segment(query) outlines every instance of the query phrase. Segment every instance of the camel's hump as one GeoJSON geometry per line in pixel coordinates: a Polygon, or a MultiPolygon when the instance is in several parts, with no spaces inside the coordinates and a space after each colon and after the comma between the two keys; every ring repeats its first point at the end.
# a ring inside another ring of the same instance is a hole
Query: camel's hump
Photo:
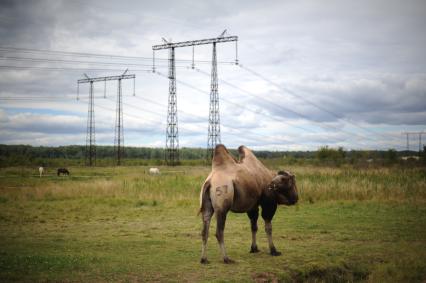
{"type": "Polygon", "coordinates": [[[243,162],[246,157],[253,156],[255,158],[256,158],[252,151],[245,146],[244,145],[240,145],[238,149],[239,157],[239,161],[242,162],[243,162]]]}
{"type": "Polygon", "coordinates": [[[222,144],[218,144],[215,148],[212,162],[212,166],[218,166],[235,164],[237,163],[235,159],[229,152],[226,147],[222,144]]]}

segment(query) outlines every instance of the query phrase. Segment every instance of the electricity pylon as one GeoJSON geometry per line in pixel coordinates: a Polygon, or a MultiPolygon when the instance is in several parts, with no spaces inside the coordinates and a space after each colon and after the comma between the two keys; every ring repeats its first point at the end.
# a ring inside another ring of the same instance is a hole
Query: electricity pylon
{"type": "MultiPolygon", "coordinates": [[[[127,69],[121,76],[111,76],[91,78],[85,74],[86,79],[81,79],[77,81],[78,85],[82,83],[90,83],[88,115],[87,126],[86,139],[85,162],[87,166],[92,166],[96,165],[96,153],[95,130],[94,101],[94,88],[93,86],[94,82],[98,82],[103,81],[106,86],[106,81],[118,80],[117,108],[115,132],[114,145],[114,155],[116,159],[116,164],[120,166],[124,151],[123,117],[122,98],[122,88],[121,84],[123,79],[131,79],[135,80],[135,74],[127,75],[127,69]]],[[[104,95],[105,97],[105,90],[104,95]]]]}
{"type": "MultiPolygon", "coordinates": [[[[163,38],[164,44],[153,46],[153,70],[155,73],[155,50],[169,49],[169,87],[168,110],[166,136],[166,141],[165,160],[167,164],[173,166],[179,164],[179,149],[178,126],[177,106],[176,85],[175,51],[175,48],[209,44],[213,44],[212,72],[211,89],[210,101],[209,122],[208,147],[207,151],[210,157],[217,143],[220,143],[220,125],[219,104],[217,70],[216,47],[216,43],[221,43],[235,41],[237,44],[238,38],[237,36],[225,36],[226,29],[219,37],[207,39],[188,41],[173,43],[163,38]]],[[[238,59],[236,59],[236,64],[238,64],[238,59]]]]}

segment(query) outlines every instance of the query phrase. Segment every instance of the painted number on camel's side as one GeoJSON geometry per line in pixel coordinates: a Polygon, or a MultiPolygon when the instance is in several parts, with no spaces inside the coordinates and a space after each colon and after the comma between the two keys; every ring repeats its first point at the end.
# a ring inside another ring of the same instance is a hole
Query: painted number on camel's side
{"type": "Polygon", "coordinates": [[[228,186],[226,185],[222,186],[217,187],[215,191],[216,191],[216,195],[219,196],[221,196],[223,194],[227,194],[228,190],[228,186]]]}

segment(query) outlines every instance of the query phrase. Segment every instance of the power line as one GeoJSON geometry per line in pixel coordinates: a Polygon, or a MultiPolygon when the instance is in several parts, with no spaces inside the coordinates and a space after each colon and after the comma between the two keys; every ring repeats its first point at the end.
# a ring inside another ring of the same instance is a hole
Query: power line
{"type": "MultiPolygon", "coordinates": [[[[222,100],[237,107],[239,107],[248,111],[252,112],[257,115],[261,115],[272,119],[277,121],[281,123],[283,122],[282,120],[270,115],[266,115],[265,113],[255,111],[240,104],[235,103],[226,99],[222,98],[222,100]]],[[[20,101],[18,100],[27,101],[37,101],[31,97],[20,98],[12,97],[3,97],[5,98],[0,98],[0,100],[9,101],[20,101]]],[[[193,86],[189,84],[179,80],[178,82],[197,91],[206,95],[210,94],[193,86]]],[[[46,100],[44,101],[59,100],[63,100],[67,98],[49,97],[42,97],[46,100]]],[[[292,126],[309,132],[311,131],[307,129],[299,126],[293,125],[290,126],[292,126]]],[[[157,72],[158,75],[163,76],[160,72],[157,72]]],[[[146,72],[151,73],[151,70],[146,70],[146,72]]],[[[229,85],[230,84],[222,80],[225,83],[229,85]]],[[[101,98],[101,95],[96,97],[101,98]]]]}
{"type": "MultiPolygon", "coordinates": [[[[106,58],[111,59],[134,60],[139,60],[152,61],[152,57],[131,56],[119,55],[106,54],[94,53],[72,52],[52,50],[34,49],[25,48],[9,47],[0,47],[0,52],[15,52],[31,54],[37,54],[60,55],[64,56],[85,57],[106,58]]],[[[211,61],[205,60],[196,60],[195,62],[202,64],[211,64],[211,61]]],[[[192,62],[192,59],[176,59],[177,62],[192,62]]],[[[234,62],[226,61],[219,61],[218,64],[235,64],[234,62]]],[[[156,60],[163,61],[168,61],[168,58],[156,58],[156,60]]]]}
{"type": "MultiPolygon", "coordinates": [[[[131,63],[127,62],[116,62],[94,61],[72,60],[45,58],[22,57],[12,56],[0,56],[0,60],[6,61],[10,61],[39,62],[58,63],[73,64],[87,64],[91,65],[124,66],[148,67],[152,67],[152,64],[131,63]]],[[[186,67],[189,62],[185,61],[178,64],[186,64],[184,65],[176,65],[180,68],[182,67],[186,67]]],[[[156,67],[169,67],[166,65],[156,65],[156,67]]],[[[199,63],[206,63],[204,62],[196,62],[199,63]]]]}
{"type": "MultiPolygon", "coordinates": [[[[220,82],[227,85],[232,87],[242,92],[261,100],[265,101],[270,104],[274,107],[275,107],[276,109],[277,105],[270,102],[269,101],[262,98],[249,92],[222,79],[220,79],[220,82]]],[[[259,113],[244,106],[243,105],[232,102],[223,98],[222,99],[222,100],[244,109],[252,112],[259,115],[259,114],[274,120],[281,123],[283,122],[282,119],[277,118],[271,115],[268,115],[264,113],[259,113]]],[[[298,125],[294,125],[294,124],[288,121],[284,122],[293,127],[306,131],[311,132],[311,130],[298,125]]],[[[205,72],[198,68],[194,68],[196,71],[204,75],[209,76],[209,74],[205,72]]],[[[286,108],[283,108],[286,110],[297,115],[298,113],[290,109],[286,108]]],[[[200,90],[198,90],[202,92],[204,91],[200,90]]]]}
{"type": "Polygon", "coordinates": [[[422,149],[422,135],[426,134],[426,131],[419,131],[417,132],[404,132],[401,134],[406,135],[406,146],[407,146],[406,150],[409,151],[410,149],[409,140],[409,136],[414,135],[418,135],[419,143],[419,155],[422,149]]]}
{"type": "MultiPolygon", "coordinates": [[[[246,135],[251,133],[251,136],[257,136],[265,138],[271,138],[271,136],[270,135],[266,135],[250,132],[252,131],[244,130],[244,131],[238,128],[225,124],[222,125],[225,127],[237,131],[246,135]]],[[[134,106],[133,104],[126,103],[122,103],[132,108],[146,112],[151,113],[157,116],[163,117],[163,115],[157,112],[155,112],[151,110],[143,109],[139,107],[134,106]]],[[[164,107],[163,106],[163,105],[159,103],[152,100],[146,98],[142,98],[138,96],[134,96],[132,97],[138,99],[142,100],[147,101],[156,105],[164,107]]],[[[179,111],[187,116],[191,116],[200,119],[206,119],[206,117],[204,117],[187,112],[180,110],[179,111]]],[[[278,140],[286,141],[287,143],[287,140],[278,138],[278,140]]]]}
{"type": "MultiPolygon", "coordinates": [[[[361,126],[354,122],[349,120],[342,117],[338,114],[334,112],[307,99],[293,91],[278,84],[269,79],[255,71],[247,67],[240,64],[239,67],[254,75],[282,90],[294,97],[298,98],[306,103],[311,105],[322,111],[327,113],[332,116],[333,116],[338,119],[341,119],[354,126],[358,128],[376,135],[381,135],[379,136],[385,137],[382,133],[378,133],[367,128],[361,126]]],[[[394,137],[392,136],[392,138],[396,138],[394,137]]]]}
{"type": "MultiPolygon", "coordinates": [[[[93,77],[89,77],[85,74],[86,78],[77,81],[78,85],[82,83],[90,83],[90,96],[89,101],[88,124],[86,143],[86,156],[88,151],[89,161],[88,165],[92,167],[92,159],[96,160],[96,146],[94,142],[95,138],[95,128],[94,113],[93,82],[105,81],[105,90],[106,88],[106,81],[117,80],[118,82],[117,104],[116,113],[116,124],[115,129],[114,148],[117,166],[121,165],[121,160],[124,154],[124,149],[123,142],[124,144],[123,121],[122,98],[122,80],[131,79],[134,81],[136,76],[133,74],[127,74],[128,70],[127,68],[126,71],[120,75],[116,76],[93,77]]],[[[77,91],[77,101],[79,94],[77,91]]]]}
{"type": "MultiPolygon", "coordinates": [[[[312,131],[301,126],[295,125],[294,125],[288,122],[283,122],[283,120],[275,117],[271,115],[268,115],[264,113],[258,112],[249,108],[245,106],[231,101],[224,98],[222,98],[222,100],[232,105],[242,109],[253,113],[257,115],[261,115],[269,118],[278,122],[287,124],[292,127],[297,128],[308,132],[312,131]]],[[[181,80],[177,80],[179,83],[195,90],[203,94],[208,95],[209,95],[209,93],[196,87],[181,80]]],[[[156,74],[161,75],[159,76],[165,77],[165,75],[159,72],[156,72],[156,74]]],[[[225,83],[225,81],[221,80],[221,81],[225,83]]],[[[257,95],[256,98],[258,98],[257,95]]]]}
{"type": "MultiPolygon", "coordinates": [[[[153,57],[130,56],[107,54],[76,52],[62,51],[52,50],[34,49],[28,48],[8,47],[2,46],[0,48],[0,52],[10,52],[33,53],[39,53],[55,55],[77,56],[84,57],[99,57],[103,58],[132,60],[137,59],[143,60],[147,60],[151,61],[153,57]]],[[[339,114],[336,113],[307,99],[300,95],[272,81],[264,76],[253,70],[245,66],[240,65],[241,68],[256,76],[257,76],[271,84],[286,91],[291,95],[298,98],[311,105],[339,119],[342,119],[339,114]]],[[[375,134],[379,134],[350,121],[346,121],[357,127],[360,127],[364,130],[369,131],[375,134]]],[[[193,61],[190,59],[175,59],[175,61],[189,62],[193,61]]],[[[211,63],[211,61],[203,60],[198,60],[197,63],[211,63]]],[[[99,64],[121,64],[119,63],[115,63],[99,62],[99,64]]],[[[223,62],[217,62],[219,63],[236,64],[233,62],[225,61],[223,62]]],[[[18,66],[0,66],[0,68],[4,67],[8,68],[10,67],[21,68],[18,66]]],[[[165,61],[169,59],[165,58],[156,58],[156,60],[161,60],[165,61]]],[[[132,65],[141,65],[143,64],[129,64],[132,65]]],[[[104,70],[104,69],[91,69],[94,70],[104,70]]],[[[105,70],[111,70],[115,71],[115,69],[106,69],[105,70]]],[[[34,58],[26,58],[32,60],[34,58]]],[[[144,66],[149,66],[151,65],[142,65],[144,66]]],[[[48,60],[54,60],[52,59],[45,59],[48,60]]],[[[89,63],[95,63],[94,61],[89,63]]],[[[34,60],[39,60],[38,58],[34,60]]]]}
{"type": "MultiPolygon", "coordinates": [[[[177,106],[176,83],[176,70],[175,49],[183,47],[192,47],[193,54],[192,59],[192,66],[194,66],[194,46],[210,44],[213,44],[212,69],[210,105],[207,151],[209,156],[213,156],[213,149],[220,140],[219,108],[218,93],[217,70],[216,43],[234,42],[238,42],[238,36],[225,36],[226,30],[218,37],[205,39],[176,42],[167,41],[163,37],[164,44],[152,46],[153,54],[153,67],[152,71],[155,72],[155,51],[166,49],[169,51],[169,70],[168,75],[169,81],[168,114],[167,118],[168,124],[166,131],[166,153],[165,157],[166,163],[173,166],[179,163],[179,148],[178,125],[177,106]]],[[[236,63],[239,63],[236,58],[236,63]]]]}
{"type": "MultiPolygon", "coordinates": [[[[315,124],[322,128],[326,128],[334,130],[345,133],[349,135],[354,135],[364,139],[372,140],[377,140],[377,138],[372,138],[356,133],[351,132],[331,125],[325,124],[320,123],[316,121],[308,116],[294,110],[290,109],[289,108],[276,103],[277,102],[272,102],[262,97],[260,97],[239,87],[228,82],[223,80],[220,81],[251,96],[261,100],[267,103],[273,107],[276,108],[282,108],[280,109],[294,114],[315,124]]],[[[209,75],[207,73],[197,68],[196,69],[197,71],[205,75],[209,75]]]]}
{"type": "MultiPolygon", "coordinates": [[[[105,65],[136,66],[152,67],[152,65],[150,64],[139,64],[135,63],[119,62],[112,62],[92,61],[70,60],[61,59],[41,58],[20,57],[10,56],[0,56],[0,60],[9,61],[24,61],[41,62],[62,63],[71,63],[88,64],[105,65]]],[[[158,65],[161,67],[167,67],[167,65],[158,65]]]]}
{"type": "MultiPolygon", "coordinates": [[[[266,116],[267,117],[277,121],[281,123],[286,123],[282,121],[282,119],[275,118],[274,116],[266,115],[263,113],[259,113],[255,111],[240,104],[232,102],[232,101],[222,98],[222,100],[235,106],[254,113],[254,114],[266,116]]],[[[196,87],[181,80],[177,80],[177,82],[188,87],[193,89],[203,94],[208,95],[210,94],[196,87]]],[[[290,126],[297,128],[299,128],[308,132],[312,132],[309,130],[300,126],[290,124],[290,126]]],[[[161,76],[167,78],[167,76],[157,71],[156,70],[156,74],[161,76]]],[[[345,131],[344,131],[340,130],[342,132],[347,132],[345,131]]],[[[350,133],[348,133],[352,135],[354,134],[350,133]]],[[[337,127],[336,130],[339,130],[337,127]]]]}
{"type": "MultiPolygon", "coordinates": [[[[151,57],[141,57],[104,54],[71,52],[50,50],[29,49],[9,47],[0,47],[0,52],[8,52],[34,54],[52,56],[68,56],[79,57],[106,58],[120,60],[140,60],[142,61],[154,59],[151,57]]],[[[288,92],[295,97],[301,99],[305,102],[327,113],[345,121],[359,128],[377,135],[381,134],[342,118],[337,114],[305,98],[291,90],[285,88],[256,72],[242,65],[241,68],[275,86],[284,91],[288,92]]],[[[44,62],[87,64],[112,65],[148,66],[151,64],[144,64],[112,62],[102,62],[74,60],[69,60],[45,58],[36,58],[20,57],[12,56],[10,57],[4,56],[0,59],[8,60],[44,62]]],[[[50,70],[55,71],[59,70],[70,71],[121,71],[121,69],[82,68],[54,67],[32,66],[0,66],[0,70],[7,68],[14,69],[50,70]]],[[[349,134],[361,137],[365,139],[374,140],[358,134],[354,134],[345,130],[333,126],[320,124],[321,129],[325,127],[349,134]]],[[[282,123],[283,121],[272,116],[246,108],[247,110],[273,119],[282,123]]],[[[300,113],[298,116],[316,123],[318,123],[308,116],[300,113]]],[[[17,99],[5,98],[0,98],[0,100],[32,100],[29,98],[21,98],[17,99]]],[[[242,89],[225,81],[219,80],[226,84],[241,90],[242,89]]],[[[312,130],[295,125],[291,126],[302,129],[309,132],[312,130]]],[[[149,72],[152,70],[131,70],[134,72],[149,72]]],[[[181,60],[175,59],[176,62],[191,62],[191,60],[181,60]]],[[[213,61],[195,61],[199,63],[212,63],[213,61]]],[[[170,59],[162,58],[157,58],[157,60],[164,61],[170,59]]],[[[234,62],[222,62],[228,64],[234,64],[234,62]]],[[[287,109],[296,115],[297,112],[287,109]]],[[[174,66],[176,67],[189,68],[182,66],[174,66]]],[[[160,65],[157,67],[166,67],[160,65]]],[[[229,102],[235,105],[239,104],[229,102]]],[[[54,99],[60,99],[55,97],[54,99]]],[[[268,103],[273,103],[269,101],[268,103]]]]}
{"type": "MultiPolygon", "coordinates": [[[[273,139],[275,141],[284,142],[286,143],[290,141],[279,137],[275,137],[271,135],[267,135],[253,132],[252,131],[244,130],[225,124],[223,124],[224,127],[235,131],[238,133],[242,133],[245,135],[237,134],[233,134],[230,132],[224,132],[225,135],[231,134],[232,136],[241,138],[243,136],[250,141],[254,140],[252,139],[258,140],[258,138],[265,138],[269,140],[273,139]]],[[[140,112],[144,112],[150,113],[159,117],[163,117],[163,115],[157,112],[150,110],[137,107],[130,103],[123,102],[123,104],[130,107],[142,111],[140,112]]],[[[140,120],[148,120],[158,124],[158,121],[149,118],[127,113],[122,113],[126,116],[134,118],[140,120]]],[[[190,113],[180,110],[180,112],[187,116],[191,116],[200,119],[207,119],[207,118],[190,113]]],[[[133,97],[137,99],[141,99],[160,106],[164,106],[163,105],[150,99],[131,96],[128,97],[133,97]]],[[[94,106],[110,111],[114,111],[114,109],[99,105],[99,103],[94,106]]],[[[183,132],[187,132],[195,134],[200,134],[200,132],[187,129],[183,132]]],[[[89,97],[82,97],[81,96],[82,100],[85,100],[89,97]]],[[[32,101],[38,101],[38,98],[33,98],[32,101]]],[[[106,98],[110,101],[114,101],[112,98],[106,98]]],[[[98,98],[103,98],[103,96],[98,96],[98,98]]],[[[70,99],[65,97],[62,99],[70,99]]]]}
{"type": "MultiPolygon", "coordinates": [[[[208,120],[206,119],[208,118],[197,115],[181,110],[178,111],[188,116],[191,116],[199,119],[203,119],[208,120]]],[[[145,98],[141,98],[136,96],[135,98],[141,99],[147,101],[156,105],[163,106],[163,105],[159,103],[149,99],[145,98]]],[[[237,131],[242,132],[242,130],[238,128],[225,124],[222,123],[222,125],[226,127],[237,131]]],[[[269,138],[270,136],[265,135],[257,133],[252,133],[252,135],[257,135],[262,137],[269,138]]],[[[152,111],[147,111],[153,113],[159,116],[163,116],[160,114],[156,113],[152,111]]],[[[130,105],[128,106],[130,106],[137,109],[141,109],[140,108],[130,105]]],[[[245,130],[244,133],[246,133],[249,131],[245,130]]],[[[144,110],[142,111],[146,111],[148,110],[144,110]]]]}
{"type": "MultiPolygon", "coordinates": [[[[0,65],[0,69],[20,69],[24,70],[28,69],[32,70],[32,69],[36,70],[40,70],[61,71],[77,71],[81,72],[83,71],[104,72],[111,72],[113,71],[118,72],[123,70],[121,69],[116,69],[108,68],[101,69],[103,68],[79,68],[59,67],[51,67],[31,66],[18,66],[4,65],[0,65]]],[[[152,70],[150,69],[131,69],[132,72],[152,72],[152,70]]]]}

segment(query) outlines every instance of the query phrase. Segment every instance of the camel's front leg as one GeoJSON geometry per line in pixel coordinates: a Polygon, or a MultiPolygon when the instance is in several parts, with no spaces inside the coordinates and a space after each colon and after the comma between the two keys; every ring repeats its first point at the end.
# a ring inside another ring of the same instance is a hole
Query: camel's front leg
{"type": "Polygon", "coordinates": [[[272,225],[271,220],[265,220],[265,230],[268,238],[268,242],[270,251],[270,254],[274,256],[278,256],[281,255],[281,252],[278,252],[275,247],[273,243],[272,236],[272,225]]]}
{"type": "Polygon", "coordinates": [[[255,253],[259,252],[256,241],[256,234],[258,230],[257,222],[259,214],[259,210],[257,206],[256,208],[246,213],[250,219],[251,225],[252,238],[252,242],[251,246],[250,253],[255,253]]]}
{"type": "Polygon", "coordinates": [[[276,211],[277,207],[278,206],[274,203],[268,203],[270,204],[266,204],[262,205],[262,218],[264,219],[265,223],[265,231],[267,235],[270,252],[270,254],[274,256],[278,256],[282,254],[281,253],[277,251],[273,243],[272,236],[272,219],[276,211]]]}
{"type": "Polygon", "coordinates": [[[234,261],[232,260],[227,256],[224,241],[224,231],[226,219],[226,216],[227,212],[219,211],[216,212],[217,226],[216,233],[216,237],[219,243],[220,249],[223,257],[224,263],[233,263],[234,261]]]}

